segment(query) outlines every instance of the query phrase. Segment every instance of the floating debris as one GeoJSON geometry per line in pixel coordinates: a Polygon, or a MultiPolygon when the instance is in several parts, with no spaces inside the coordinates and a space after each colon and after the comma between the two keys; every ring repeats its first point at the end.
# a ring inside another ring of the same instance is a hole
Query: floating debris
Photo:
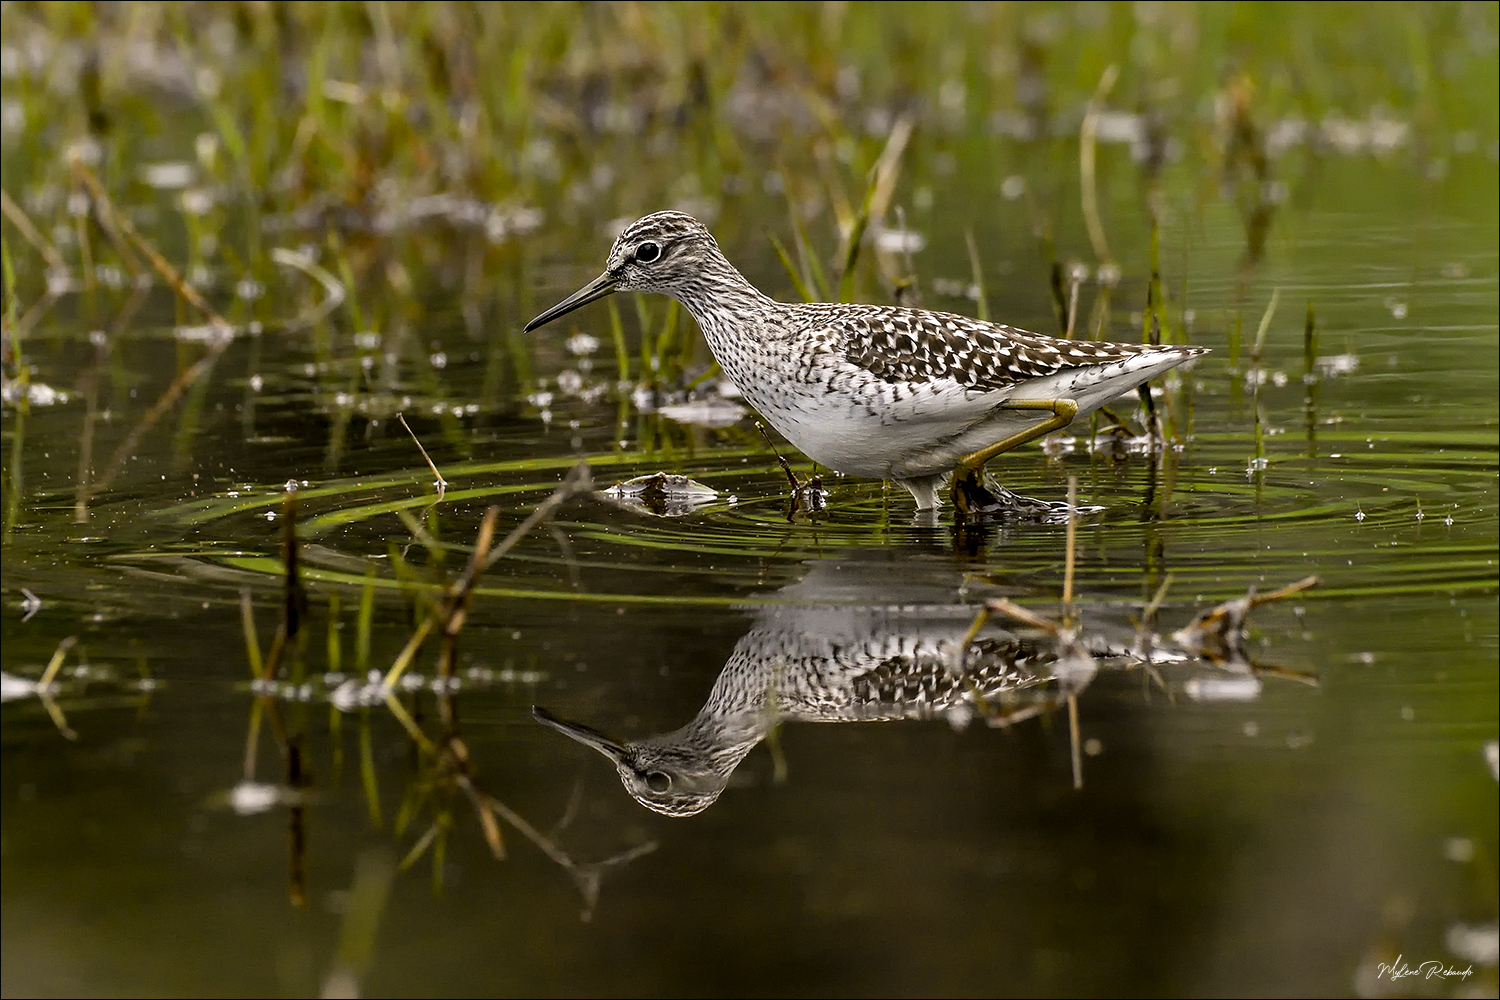
{"type": "Polygon", "coordinates": [[[1077,439],[1072,436],[1064,434],[1053,434],[1043,438],[1040,444],[1041,449],[1049,459],[1056,459],[1075,451],[1077,439]]]}
{"type": "Polygon", "coordinates": [[[384,698],[381,684],[382,676],[377,672],[371,671],[372,678],[365,683],[352,679],[344,681],[329,694],[328,699],[330,704],[340,712],[347,714],[360,708],[367,707],[380,703],[384,698]]]}
{"type": "Polygon", "coordinates": [[[176,340],[187,343],[202,343],[212,345],[220,345],[234,339],[236,331],[233,327],[212,323],[200,325],[182,325],[174,328],[173,335],[176,340]]]}
{"type": "Polygon", "coordinates": [[[745,417],[749,411],[745,406],[723,398],[709,398],[681,403],[662,406],[656,411],[675,422],[711,428],[731,427],[745,417]]]}
{"type": "Polygon", "coordinates": [[[0,672],[0,702],[8,702],[34,696],[40,691],[40,685],[38,681],[4,672],[0,672]]]}
{"type": "MultiPolygon", "coordinates": [[[[361,677],[351,677],[339,672],[327,672],[314,681],[299,684],[273,679],[257,679],[250,682],[249,689],[254,694],[287,703],[327,703],[341,713],[346,714],[382,703],[386,694],[383,684],[384,676],[380,671],[371,670],[361,677]]],[[[545,672],[510,668],[496,669],[481,666],[468,668],[463,676],[427,676],[410,671],[404,672],[394,686],[408,692],[424,690],[439,694],[450,694],[464,688],[482,688],[499,684],[535,684],[547,679],[545,672]]]]}
{"type": "Polygon", "coordinates": [[[1184,682],[1183,689],[1188,698],[1202,702],[1247,702],[1256,700],[1261,693],[1262,685],[1260,679],[1252,674],[1235,676],[1212,676],[1192,677],[1184,682]]]}
{"type": "Polygon", "coordinates": [[[1284,118],[1271,125],[1266,134],[1266,151],[1273,158],[1296,146],[1305,144],[1329,148],[1344,154],[1372,153],[1379,155],[1388,153],[1407,144],[1412,129],[1408,123],[1376,114],[1363,121],[1334,113],[1325,117],[1321,123],[1313,123],[1299,117],[1284,118]]]}
{"type": "Polygon", "coordinates": [[[1123,460],[1132,455],[1149,455],[1159,446],[1160,440],[1151,433],[1133,434],[1126,428],[1117,426],[1109,429],[1102,429],[1092,443],[1091,452],[1118,460],[1123,460]]]}
{"type": "Polygon", "coordinates": [[[1245,622],[1251,609],[1260,605],[1276,601],[1311,588],[1320,582],[1317,576],[1309,576],[1294,583],[1264,594],[1258,594],[1253,585],[1243,597],[1232,599],[1200,613],[1188,625],[1172,634],[1172,638],[1185,649],[1218,665],[1249,664],[1243,648],[1245,622]]]}
{"type": "Polygon", "coordinates": [[[141,179],[147,186],[161,190],[170,190],[187,188],[196,179],[193,164],[183,161],[170,161],[144,165],[140,172],[141,179]]]}
{"type": "Polygon", "coordinates": [[[1335,377],[1353,373],[1359,367],[1359,356],[1350,353],[1335,355],[1317,357],[1314,363],[1320,375],[1324,377],[1335,377]]]}
{"type": "Polygon", "coordinates": [[[596,493],[601,498],[632,511],[666,517],[677,517],[692,513],[716,499],[720,495],[717,491],[682,475],[657,472],[621,482],[596,493]]]}
{"type": "Polygon", "coordinates": [[[0,391],[0,396],[7,405],[15,406],[24,398],[31,407],[50,406],[70,401],[70,394],[39,382],[24,383],[19,379],[11,379],[6,381],[0,391]]]}
{"type": "Polygon", "coordinates": [[[262,814],[279,805],[297,805],[305,798],[297,789],[245,779],[226,792],[215,804],[221,803],[240,816],[248,816],[262,814]]]}
{"type": "Polygon", "coordinates": [[[920,233],[898,228],[894,229],[881,228],[876,232],[874,237],[876,248],[885,253],[917,253],[926,248],[926,238],[920,233]]]}
{"type": "Polygon", "coordinates": [[[965,280],[946,278],[934,278],[931,282],[933,293],[939,296],[974,301],[978,302],[980,290],[978,284],[965,280]]]}
{"type": "Polygon", "coordinates": [[[811,476],[793,489],[791,499],[793,512],[813,513],[825,510],[830,493],[823,485],[821,476],[811,476]]]}

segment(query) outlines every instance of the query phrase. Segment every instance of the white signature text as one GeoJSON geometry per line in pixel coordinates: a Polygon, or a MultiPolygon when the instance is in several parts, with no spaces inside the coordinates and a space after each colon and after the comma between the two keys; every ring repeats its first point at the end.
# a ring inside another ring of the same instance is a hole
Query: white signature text
{"type": "Polygon", "coordinates": [[[1383,963],[1378,966],[1377,978],[1387,978],[1393,982],[1406,978],[1420,977],[1424,979],[1443,978],[1459,978],[1465,980],[1473,974],[1472,965],[1462,970],[1437,961],[1422,962],[1413,968],[1404,962],[1404,956],[1398,956],[1391,964],[1383,963]]]}

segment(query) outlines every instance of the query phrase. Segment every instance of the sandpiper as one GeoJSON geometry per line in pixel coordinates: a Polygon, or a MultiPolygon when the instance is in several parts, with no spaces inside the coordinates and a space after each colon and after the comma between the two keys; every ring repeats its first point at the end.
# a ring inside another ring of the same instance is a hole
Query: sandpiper
{"type": "Polygon", "coordinates": [[[947,718],[962,725],[980,708],[1026,692],[1047,693],[1053,656],[993,625],[977,636],[971,635],[973,606],[954,602],[952,587],[933,586],[931,565],[917,565],[908,554],[898,557],[818,560],[803,579],[780,590],[780,603],[760,608],[748,633],[738,641],[696,717],[677,729],[627,742],[613,740],[593,728],[560,719],[544,709],[533,707],[534,718],[611,759],[627,792],[647,809],[669,816],[692,816],[716,802],[744,758],[781,722],[867,722],[947,718]]]}
{"type": "Polygon", "coordinates": [[[602,275],[528,323],[527,332],[616,291],[658,292],[675,298],[694,316],[724,374],[771,425],[813,461],[842,474],[894,480],[912,494],[920,511],[937,507],[942,479],[954,471],[972,482],[991,458],[1060,428],[1181,363],[1206,352],[1205,348],[1065,340],[949,313],[881,304],[779,303],[756,289],[727,259],[706,227],[689,215],[668,211],[648,215],[628,226],[614,242],[602,275]]]}

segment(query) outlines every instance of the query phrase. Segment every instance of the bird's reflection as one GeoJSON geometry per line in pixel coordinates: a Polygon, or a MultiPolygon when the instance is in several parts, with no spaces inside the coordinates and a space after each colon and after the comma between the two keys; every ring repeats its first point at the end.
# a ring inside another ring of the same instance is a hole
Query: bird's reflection
{"type": "Polygon", "coordinates": [[[899,560],[827,560],[814,563],[805,578],[777,593],[786,603],[764,607],[737,645],[696,717],[676,730],[622,743],[588,727],[559,719],[538,707],[535,718],[605,755],[614,763],[627,791],[648,809],[670,816],[696,815],[717,800],[740,761],[782,721],[840,722],[901,720],[945,715],[961,722],[990,701],[1045,682],[1047,653],[992,624],[964,643],[974,619],[974,606],[956,603],[957,580],[951,567],[912,561],[909,555],[899,560]]]}

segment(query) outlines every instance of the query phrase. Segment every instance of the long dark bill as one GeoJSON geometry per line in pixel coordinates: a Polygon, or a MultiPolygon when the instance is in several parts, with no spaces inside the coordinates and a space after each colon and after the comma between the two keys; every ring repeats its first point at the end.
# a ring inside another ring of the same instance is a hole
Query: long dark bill
{"type": "Polygon", "coordinates": [[[613,293],[618,279],[606,272],[573,294],[531,320],[524,328],[524,332],[529,333],[554,320],[576,309],[613,293]]]}
{"type": "Polygon", "coordinates": [[[557,730],[572,739],[599,752],[617,763],[623,758],[624,748],[591,728],[559,719],[541,707],[533,706],[532,714],[537,721],[557,730]]]}

